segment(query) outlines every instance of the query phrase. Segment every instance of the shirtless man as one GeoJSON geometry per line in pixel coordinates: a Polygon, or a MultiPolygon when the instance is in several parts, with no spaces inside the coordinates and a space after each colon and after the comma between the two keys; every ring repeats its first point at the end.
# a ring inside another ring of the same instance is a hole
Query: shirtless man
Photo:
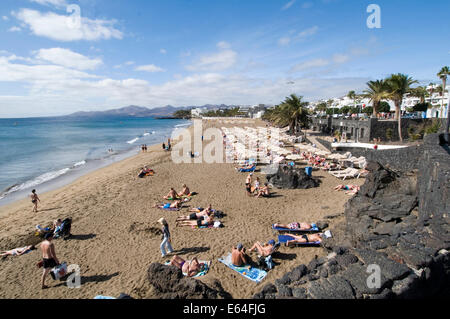
{"type": "Polygon", "coordinates": [[[167,196],[166,196],[163,198],[168,200],[171,199],[178,199],[178,194],[175,190],[174,188],[171,188],[167,196]]]}
{"type": "Polygon", "coordinates": [[[201,265],[196,256],[190,261],[186,261],[180,257],[176,255],[172,258],[170,264],[176,267],[189,277],[192,277],[196,275],[201,269],[201,265]]]}
{"type": "Polygon", "coordinates": [[[232,252],[231,259],[232,264],[237,267],[240,267],[249,263],[249,258],[245,251],[245,249],[242,244],[238,244],[237,246],[232,248],[232,252]]]}
{"type": "Polygon", "coordinates": [[[173,208],[181,208],[182,204],[182,201],[178,200],[177,200],[172,203],[162,204],[157,204],[153,207],[158,208],[164,209],[173,208]]]}
{"type": "Polygon", "coordinates": [[[257,250],[260,255],[264,257],[270,256],[272,252],[275,245],[275,241],[274,240],[270,240],[267,244],[263,245],[259,242],[256,242],[252,248],[249,250],[252,251],[257,250]]]}
{"type": "Polygon", "coordinates": [[[207,217],[202,219],[194,220],[185,220],[177,221],[176,227],[183,226],[195,226],[199,227],[204,226],[209,226],[213,224],[214,222],[214,221],[211,215],[207,217]]]}
{"type": "Polygon", "coordinates": [[[44,268],[41,280],[42,289],[45,289],[49,287],[45,285],[45,280],[51,269],[60,264],[58,259],[56,256],[54,244],[52,242],[53,238],[53,234],[49,233],[50,234],[46,234],[44,238],[45,240],[41,243],[40,247],[42,252],[43,260],[43,268],[44,268]]]}
{"type": "Polygon", "coordinates": [[[251,196],[251,191],[252,179],[253,173],[251,173],[247,176],[246,181],[246,191],[248,196],[251,196]]]}
{"type": "Polygon", "coordinates": [[[182,186],[183,188],[182,192],[177,195],[180,197],[187,196],[191,196],[191,193],[189,189],[186,185],[187,184],[183,184],[182,186]]]}
{"type": "Polygon", "coordinates": [[[195,212],[194,212],[188,216],[179,216],[176,221],[178,222],[181,221],[186,221],[195,220],[204,219],[208,217],[213,213],[212,210],[211,205],[209,205],[208,208],[205,209],[201,211],[195,212]]]}
{"type": "Polygon", "coordinates": [[[289,236],[292,237],[292,240],[288,240],[286,243],[287,247],[288,246],[298,243],[302,243],[317,242],[321,243],[323,234],[316,234],[304,235],[298,236],[290,234],[289,236]]]}
{"type": "Polygon", "coordinates": [[[38,212],[38,200],[40,203],[40,200],[37,194],[36,195],[36,190],[34,189],[32,190],[31,199],[34,206],[33,211],[34,212],[38,212]]]}

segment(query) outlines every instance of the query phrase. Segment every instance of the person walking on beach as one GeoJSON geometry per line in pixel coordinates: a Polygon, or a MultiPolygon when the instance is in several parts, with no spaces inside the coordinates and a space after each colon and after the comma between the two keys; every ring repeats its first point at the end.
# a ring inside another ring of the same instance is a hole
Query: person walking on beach
{"type": "Polygon", "coordinates": [[[49,288],[45,284],[45,280],[51,269],[55,267],[60,264],[55,252],[55,248],[53,242],[52,243],[53,237],[53,233],[47,233],[44,238],[45,240],[41,243],[40,247],[42,252],[43,261],[42,262],[44,270],[41,279],[41,286],[43,290],[49,288]]]}
{"type": "Polygon", "coordinates": [[[31,200],[34,206],[33,211],[34,212],[38,212],[38,202],[40,202],[40,200],[37,194],[35,189],[33,189],[32,192],[31,196],[31,200]]]}
{"type": "Polygon", "coordinates": [[[171,237],[169,229],[169,226],[167,222],[164,218],[162,218],[157,221],[163,226],[162,230],[163,234],[162,239],[163,239],[161,243],[160,248],[162,255],[163,259],[169,252],[169,254],[173,252],[173,249],[171,245],[171,237]],[[166,247],[167,249],[167,254],[166,251],[166,247]]]}

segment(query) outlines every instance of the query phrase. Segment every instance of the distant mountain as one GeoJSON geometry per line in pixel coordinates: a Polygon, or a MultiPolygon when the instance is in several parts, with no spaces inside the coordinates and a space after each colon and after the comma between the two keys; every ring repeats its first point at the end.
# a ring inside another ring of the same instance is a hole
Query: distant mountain
{"type": "MultiPolygon", "coordinates": [[[[116,109],[114,109],[103,111],[77,112],[64,117],[82,117],[86,118],[107,117],[134,117],[138,118],[151,117],[168,117],[172,116],[174,112],[181,110],[188,110],[193,108],[197,108],[199,106],[194,106],[176,107],[169,105],[162,107],[154,108],[150,109],[146,107],[136,106],[132,106],[134,105],[116,109]]],[[[206,104],[208,105],[200,106],[208,109],[223,108],[233,107],[235,106],[218,105],[214,105],[206,104]]]]}

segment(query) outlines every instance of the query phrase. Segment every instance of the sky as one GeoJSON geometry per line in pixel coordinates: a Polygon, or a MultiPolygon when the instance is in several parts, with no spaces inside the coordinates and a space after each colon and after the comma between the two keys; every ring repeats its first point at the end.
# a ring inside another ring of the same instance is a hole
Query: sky
{"type": "Polygon", "coordinates": [[[95,111],[134,105],[152,108],[168,105],[179,106],[200,106],[206,104],[231,104],[236,105],[277,104],[293,92],[308,101],[342,96],[352,89],[359,92],[365,89],[367,81],[383,78],[393,73],[405,73],[425,84],[439,81],[436,75],[443,66],[450,65],[450,45],[448,33],[450,29],[450,2],[446,0],[425,1],[421,0],[185,0],[1,0],[0,5],[0,117],[23,117],[63,115],[79,111],[95,111]],[[369,28],[367,21],[374,12],[366,10],[370,4],[376,4],[380,10],[380,28],[369,28]]]}

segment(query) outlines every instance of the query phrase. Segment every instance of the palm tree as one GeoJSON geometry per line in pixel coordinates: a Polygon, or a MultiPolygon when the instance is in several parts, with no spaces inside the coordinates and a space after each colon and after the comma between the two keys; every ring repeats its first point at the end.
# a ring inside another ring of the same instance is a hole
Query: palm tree
{"type": "Polygon", "coordinates": [[[447,76],[450,75],[450,69],[448,66],[444,66],[439,72],[437,75],[442,81],[442,86],[441,97],[442,95],[441,102],[441,114],[443,114],[443,102],[445,94],[446,88],[447,76]]]}
{"type": "Polygon", "coordinates": [[[398,121],[398,130],[400,141],[403,141],[402,137],[401,122],[401,106],[403,102],[403,97],[406,93],[410,91],[412,85],[418,82],[407,75],[398,73],[400,74],[392,74],[387,80],[387,86],[388,90],[389,98],[393,100],[396,108],[395,113],[395,117],[398,121]]]}
{"type": "Polygon", "coordinates": [[[289,132],[292,134],[296,133],[296,131],[299,125],[303,128],[308,126],[309,120],[307,107],[309,104],[308,102],[302,101],[302,96],[299,97],[293,94],[288,97],[274,110],[273,118],[275,123],[282,125],[289,125],[289,132]]]}
{"type": "Polygon", "coordinates": [[[416,97],[420,99],[420,103],[423,104],[425,103],[425,98],[430,95],[429,94],[425,87],[421,86],[417,86],[419,87],[413,88],[409,92],[411,96],[416,97]]]}
{"type": "Polygon", "coordinates": [[[388,88],[387,84],[385,80],[378,80],[374,81],[371,81],[367,82],[368,89],[364,91],[363,97],[369,98],[373,105],[373,116],[376,117],[379,111],[379,107],[382,100],[388,97],[388,88]]]}
{"type": "MultiPolygon", "coordinates": [[[[448,66],[444,66],[437,75],[442,81],[443,85],[443,90],[441,102],[441,114],[443,114],[443,111],[444,107],[443,107],[446,88],[447,76],[450,75],[450,69],[448,66]]],[[[450,105],[447,105],[447,122],[445,134],[445,138],[447,143],[449,142],[449,138],[448,133],[449,135],[450,117],[450,105]]]]}

